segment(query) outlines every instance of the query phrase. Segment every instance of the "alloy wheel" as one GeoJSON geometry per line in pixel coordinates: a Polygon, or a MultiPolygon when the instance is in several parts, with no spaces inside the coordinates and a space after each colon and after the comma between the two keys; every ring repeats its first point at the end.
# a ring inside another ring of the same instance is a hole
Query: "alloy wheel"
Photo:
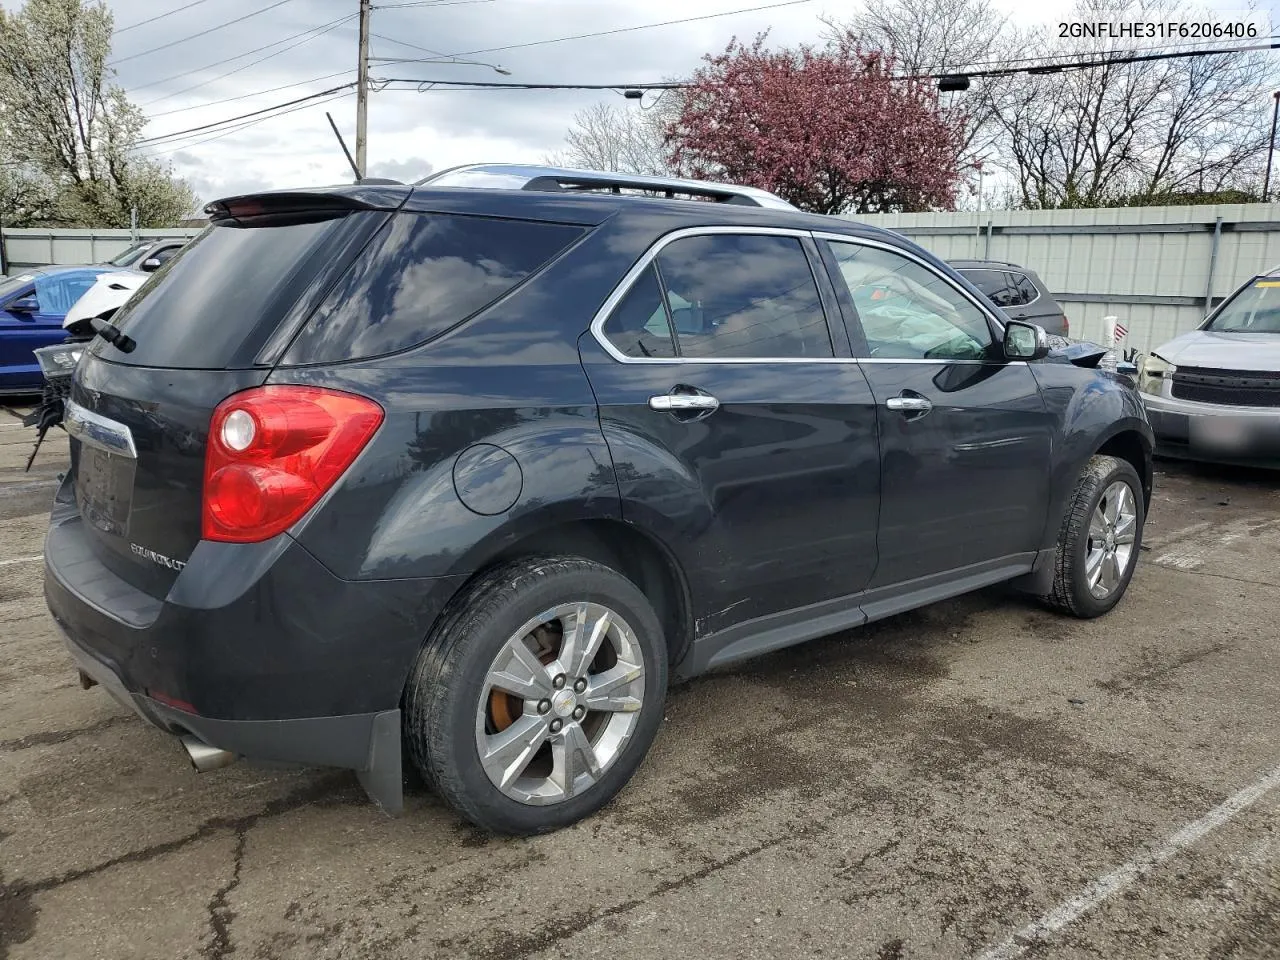
{"type": "Polygon", "coordinates": [[[476,712],[476,744],[483,769],[492,783],[507,797],[528,805],[556,804],[582,793],[596,783],[618,759],[636,727],[644,700],[645,679],[642,653],[634,631],[618,613],[598,603],[574,602],[557,606],[528,621],[506,641],[488,669],[476,712]]]}
{"type": "Polygon", "coordinates": [[[1096,599],[1103,600],[1111,596],[1119,587],[1129,566],[1136,541],[1138,520],[1135,497],[1129,485],[1124,480],[1115,480],[1107,487],[1091,517],[1086,551],[1085,572],[1089,590],[1096,599]]]}

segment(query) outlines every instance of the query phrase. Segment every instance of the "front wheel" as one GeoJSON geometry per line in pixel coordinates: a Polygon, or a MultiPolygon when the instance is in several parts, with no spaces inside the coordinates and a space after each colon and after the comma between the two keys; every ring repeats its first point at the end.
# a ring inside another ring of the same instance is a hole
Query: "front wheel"
{"type": "Polygon", "coordinates": [[[1132,577],[1140,551],[1145,515],[1141,482],[1133,466],[1124,460],[1109,456],[1093,456],[1081,473],[1070,501],[1059,534],[1054,582],[1051,593],[1044,598],[1051,607],[1081,618],[1098,617],[1112,609],[1123,596],[1132,577]]]}
{"type": "Polygon", "coordinates": [[[405,737],[415,766],[453,808],[480,827],[504,833],[525,834],[554,830],[586,817],[609,801],[633,775],[654,739],[661,720],[667,681],[666,651],[659,619],[640,590],[618,572],[585,559],[521,560],[486,573],[456,602],[420,655],[405,692],[405,737]]]}

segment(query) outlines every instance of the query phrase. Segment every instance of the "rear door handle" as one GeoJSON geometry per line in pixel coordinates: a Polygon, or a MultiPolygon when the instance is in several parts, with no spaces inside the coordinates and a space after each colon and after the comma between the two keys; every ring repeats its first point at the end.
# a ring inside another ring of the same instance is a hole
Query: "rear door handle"
{"type": "Polygon", "coordinates": [[[716,397],[704,394],[691,394],[682,393],[652,396],[647,403],[652,410],[664,412],[685,412],[692,411],[709,413],[719,409],[720,403],[716,397]]]}
{"type": "Polygon", "coordinates": [[[924,397],[899,396],[886,399],[886,407],[892,410],[906,412],[925,413],[932,409],[932,402],[924,397]]]}

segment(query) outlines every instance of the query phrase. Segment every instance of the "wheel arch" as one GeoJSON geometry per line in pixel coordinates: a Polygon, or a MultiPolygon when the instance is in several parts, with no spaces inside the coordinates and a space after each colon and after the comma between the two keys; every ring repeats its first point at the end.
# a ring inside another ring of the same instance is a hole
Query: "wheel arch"
{"type": "MultiPolygon", "coordinates": [[[[579,557],[600,563],[617,571],[631,580],[652,603],[663,626],[668,648],[668,662],[675,665],[687,654],[693,640],[693,622],[690,590],[684,571],[672,551],[655,536],[635,525],[613,517],[544,517],[544,523],[522,524],[519,533],[492,539],[479,550],[469,554],[465,564],[467,576],[454,593],[454,597],[464,594],[471,582],[497,566],[522,558],[579,557]]],[[[442,612],[436,623],[446,615],[442,612]]]]}
{"type": "Polygon", "coordinates": [[[1153,466],[1152,462],[1153,444],[1148,434],[1132,425],[1126,427],[1122,425],[1099,443],[1093,455],[1102,455],[1113,456],[1129,463],[1134,468],[1142,483],[1142,489],[1144,513],[1149,510],[1153,487],[1153,466]]]}

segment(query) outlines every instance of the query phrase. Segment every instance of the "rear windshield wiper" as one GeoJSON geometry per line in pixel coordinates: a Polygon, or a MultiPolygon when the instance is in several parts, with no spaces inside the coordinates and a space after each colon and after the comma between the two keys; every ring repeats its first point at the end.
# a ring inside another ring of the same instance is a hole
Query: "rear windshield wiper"
{"type": "Polygon", "coordinates": [[[124,353],[131,353],[136,347],[136,342],[111,323],[96,317],[90,319],[90,324],[95,333],[124,353]]]}

